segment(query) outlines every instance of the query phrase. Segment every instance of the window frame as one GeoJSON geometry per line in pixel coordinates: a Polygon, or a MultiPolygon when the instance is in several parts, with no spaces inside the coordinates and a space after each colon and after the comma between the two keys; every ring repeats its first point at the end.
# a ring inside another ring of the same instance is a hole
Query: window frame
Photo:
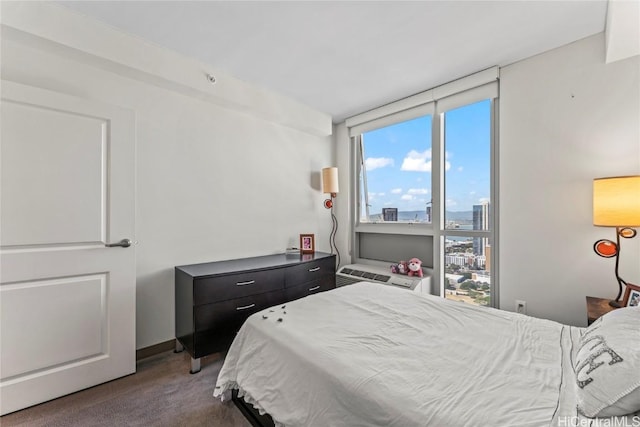
{"type": "Polygon", "coordinates": [[[359,233],[372,233],[429,236],[433,241],[433,257],[432,290],[434,294],[444,297],[445,236],[458,236],[488,238],[492,249],[489,268],[491,272],[491,306],[499,308],[499,239],[498,161],[499,97],[498,69],[495,67],[462,79],[362,114],[345,121],[349,132],[351,172],[351,230],[350,237],[353,262],[371,261],[360,257],[359,248],[359,233]],[[362,161],[359,148],[362,133],[429,114],[432,110],[432,134],[431,141],[432,159],[431,182],[432,208],[432,223],[393,222],[360,222],[361,204],[362,197],[360,179],[362,161]],[[465,230],[445,229],[444,218],[444,182],[445,178],[444,133],[445,113],[456,108],[486,100],[490,100],[490,218],[492,230],[465,230]]]}
{"type": "MultiPolygon", "coordinates": [[[[362,171],[362,165],[364,161],[360,147],[362,136],[363,133],[379,129],[421,117],[431,116],[432,127],[433,125],[435,113],[435,102],[430,103],[396,114],[384,117],[379,120],[369,122],[360,128],[362,133],[359,134],[351,139],[352,147],[355,154],[355,169],[356,191],[356,203],[354,208],[355,216],[355,227],[357,232],[376,232],[390,234],[409,234],[432,235],[432,230],[434,222],[429,223],[419,222],[361,222],[362,194],[360,184],[360,175],[362,171]],[[398,121],[390,121],[388,117],[393,117],[398,121]],[[412,227],[408,231],[407,227],[412,227]]],[[[429,173],[433,176],[433,170],[429,173]]],[[[432,142],[430,149],[434,146],[432,142]]],[[[431,137],[433,139],[433,130],[431,137]]],[[[433,190],[433,182],[431,186],[433,190]]]]}
{"type": "Polygon", "coordinates": [[[438,209],[434,209],[434,225],[436,221],[436,214],[439,227],[434,227],[433,248],[434,265],[432,279],[440,296],[445,297],[445,236],[454,236],[487,238],[490,243],[492,255],[490,261],[491,281],[490,285],[491,299],[490,307],[499,308],[499,248],[498,239],[499,221],[498,217],[499,205],[499,179],[498,175],[499,167],[498,135],[499,125],[499,90],[492,98],[467,98],[467,102],[463,104],[457,103],[447,103],[441,110],[436,105],[436,113],[438,117],[438,140],[437,144],[438,166],[438,177],[432,177],[432,182],[434,189],[434,200],[436,200],[435,190],[437,185],[433,182],[438,180],[437,186],[438,192],[438,209]],[[490,103],[490,199],[491,207],[489,215],[492,226],[491,230],[466,230],[446,229],[444,223],[445,199],[444,180],[444,116],[446,112],[465,105],[469,105],[484,99],[489,99],[490,103]]]}

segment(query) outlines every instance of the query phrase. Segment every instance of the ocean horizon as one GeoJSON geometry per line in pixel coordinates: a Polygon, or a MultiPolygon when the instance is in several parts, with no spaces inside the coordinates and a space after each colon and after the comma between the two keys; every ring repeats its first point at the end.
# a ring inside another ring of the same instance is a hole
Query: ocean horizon
{"type": "MultiPolygon", "coordinates": [[[[398,222],[426,222],[426,211],[419,210],[421,211],[398,211],[398,222]]],[[[445,216],[446,221],[458,221],[471,223],[473,220],[473,211],[446,211],[445,216]]],[[[370,221],[382,221],[383,216],[381,212],[370,214],[370,221]]],[[[460,224],[461,227],[466,224],[460,224]]]]}

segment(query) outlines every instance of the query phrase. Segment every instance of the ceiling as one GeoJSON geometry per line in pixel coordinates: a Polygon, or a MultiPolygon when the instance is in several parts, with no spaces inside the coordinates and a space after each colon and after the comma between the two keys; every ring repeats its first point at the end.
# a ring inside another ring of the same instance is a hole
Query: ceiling
{"type": "Polygon", "coordinates": [[[283,94],[331,116],[334,122],[473,73],[495,65],[503,66],[605,30],[607,0],[534,1],[524,0],[497,1],[143,1],[62,1],[58,3],[153,43],[209,64],[217,70],[283,94]]]}

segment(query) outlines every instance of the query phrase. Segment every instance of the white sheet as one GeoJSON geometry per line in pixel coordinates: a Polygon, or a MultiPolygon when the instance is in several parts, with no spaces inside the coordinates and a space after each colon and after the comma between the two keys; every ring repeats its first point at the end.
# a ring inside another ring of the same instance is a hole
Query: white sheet
{"type": "Polygon", "coordinates": [[[228,353],[218,378],[214,396],[228,397],[230,388],[238,388],[247,401],[271,415],[277,425],[290,426],[497,426],[560,426],[559,417],[576,416],[572,390],[575,383],[570,363],[573,342],[580,336],[581,329],[494,309],[473,306],[372,283],[358,283],[311,296],[254,314],[245,322],[228,353]]]}

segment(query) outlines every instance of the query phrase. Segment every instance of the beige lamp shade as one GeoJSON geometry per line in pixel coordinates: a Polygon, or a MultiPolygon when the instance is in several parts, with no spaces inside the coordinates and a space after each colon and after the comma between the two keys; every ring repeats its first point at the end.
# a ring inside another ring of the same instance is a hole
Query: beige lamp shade
{"type": "Polygon", "coordinates": [[[597,226],[626,227],[640,227],[640,175],[636,176],[615,177],[594,179],[593,188],[593,223],[597,226]]]}
{"type": "Polygon", "coordinates": [[[337,167],[322,168],[322,181],[323,193],[330,193],[334,194],[339,192],[338,177],[338,171],[337,167]]]}

